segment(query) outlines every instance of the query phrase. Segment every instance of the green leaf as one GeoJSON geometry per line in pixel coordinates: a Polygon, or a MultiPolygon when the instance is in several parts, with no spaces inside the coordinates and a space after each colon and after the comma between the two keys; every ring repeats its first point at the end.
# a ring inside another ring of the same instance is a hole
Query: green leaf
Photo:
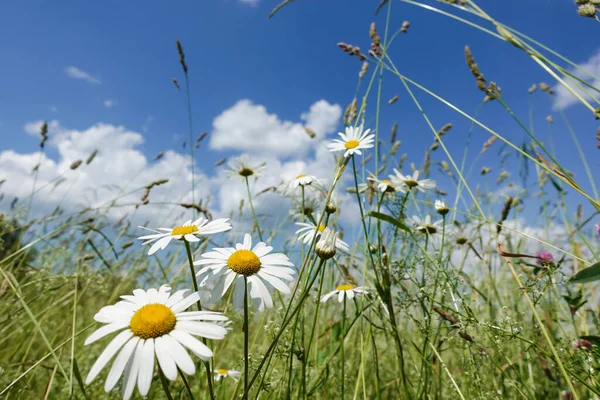
{"type": "Polygon", "coordinates": [[[403,223],[401,222],[397,219],[389,215],[377,212],[372,211],[370,212],[369,212],[368,216],[387,222],[409,233],[411,233],[411,232],[410,228],[403,223]]]}
{"type": "Polygon", "coordinates": [[[582,270],[569,279],[569,283],[584,283],[596,281],[600,280],[600,261],[587,268],[582,270]]]}

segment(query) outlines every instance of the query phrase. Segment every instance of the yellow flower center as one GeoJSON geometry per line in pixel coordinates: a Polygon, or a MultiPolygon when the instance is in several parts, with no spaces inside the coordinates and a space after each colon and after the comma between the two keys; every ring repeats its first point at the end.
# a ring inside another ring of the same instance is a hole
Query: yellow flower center
{"type": "Polygon", "coordinates": [[[156,338],[169,333],[175,328],[176,322],[176,317],[172,310],[168,307],[162,304],[147,304],[135,312],[130,322],[130,328],[134,335],[144,339],[156,338]]]}
{"type": "Polygon", "coordinates": [[[217,373],[221,375],[228,375],[229,370],[223,369],[217,369],[217,373]]]}
{"type": "Polygon", "coordinates": [[[336,287],[336,290],[340,291],[344,290],[352,290],[353,288],[353,286],[348,284],[344,284],[336,287]]]}
{"type": "Polygon", "coordinates": [[[246,276],[250,276],[256,274],[260,270],[261,264],[260,260],[255,253],[249,250],[237,250],[228,258],[227,263],[228,267],[235,272],[242,275],[246,276]]]}
{"type": "Polygon", "coordinates": [[[182,235],[191,234],[198,231],[198,230],[197,226],[193,225],[188,225],[190,226],[182,226],[173,228],[172,231],[171,235],[182,235]]]}
{"type": "Polygon", "coordinates": [[[325,231],[323,230],[327,227],[323,225],[319,225],[317,228],[318,232],[322,232],[321,233],[325,231]]]}
{"type": "Polygon", "coordinates": [[[248,177],[254,175],[254,171],[252,169],[245,167],[242,168],[242,169],[238,171],[238,174],[242,176],[243,177],[248,177]]]}
{"type": "Polygon", "coordinates": [[[348,141],[345,143],[345,148],[348,149],[353,149],[359,146],[360,143],[357,140],[353,139],[348,141]]]}
{"type": "Polygon", "coordinates": [[[392,186],[392,182],[389,180],[383,179],[385,180],[381,180],[381,183],[385,184],[389,186],[392,186]]]}
{"type": "Polygon", "coordinates": [[[305,174],[301,174],[297,176],[296,179],[298,179],[308,176],[305,174]]]}

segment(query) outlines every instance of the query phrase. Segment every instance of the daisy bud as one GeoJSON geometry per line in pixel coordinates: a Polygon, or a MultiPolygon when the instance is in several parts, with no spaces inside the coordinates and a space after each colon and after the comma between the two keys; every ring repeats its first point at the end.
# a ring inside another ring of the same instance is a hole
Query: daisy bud
{"type": "Polygon", "coordinates": [[[443,216],[447,214],[449,211],[449,209],[443,200],[436,200],[434,205],[437,213],[443,216]]]}
{"type": "Polygon", "coordinates": [[[325,210],[328,214],[332,214],[336,212],[337,211],[337,207],[331,202],[326,205],[325,210]]]}
{"type": "Polygon", "coordinates": [[[594,18],[596,14],[596,9],[594,5],[589,3],[580,6],[577,11],[580,16],[594,18]]]}
{"type": "Polygon", "coordinates": [[[323,260],[327,260],[335,256],[336,252],[336,246],[335,246],[338,235],[337,231],[334,233],[331,229],[325,228],[322,233],[319,240],[316,244],[315,253],[323,260]]]}

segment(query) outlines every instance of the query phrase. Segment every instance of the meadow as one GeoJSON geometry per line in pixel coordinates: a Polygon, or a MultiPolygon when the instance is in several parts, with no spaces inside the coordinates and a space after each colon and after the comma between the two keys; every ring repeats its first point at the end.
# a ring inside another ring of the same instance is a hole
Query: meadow
{"type": "MultiPolygon", "coordinates": [[[[401,2],[472,28],[474,34],[495,37],[498,46],[512,46],[539,69],[540,78],[520,95],[553,98],[557,84],[572,94],[591,122],[600,118],[599,78],[545,44],[495,20],[475,1],[384,0],[372,6],[378,22],[357,28],[369,39],[368,47],[342,42],[331,50],[348,54],[348,68],[356,70],[355,95],[345,109],[337,136],[322,140],[334,167],[317,175],[303,173],[274,187],[261,184],[267,171],[261,158],[240,157],[216,162],[234,184],[244,187],[245,195],[235,212],[219,216],[209,198],[158,204],[169,211],[169,217],[141,225],[137,211],[153,206],[153,194],[173,177],[165,176],[119,194],[105,204],[69,209],[57,208],[40,216],[37,198],[53,186],[71,184],[64,173],[45,186],[34,186],[27,198],[11,199],[2,195],[0,227],[0,398],[5,399],[557,399],[599,399],[600,342],[596,280],[600,280],[600,198],[589,149],[600,144],[600,136],[572,130],[566,134],[578,150],[576,166],[554,145],[552,116],[545,117],[545,129],[533,130],[533,109],[512,109],[499,84],[491,80],[474,49],[464,46],[464,68],[473,77],[464,94],[481,97],[477,110],[464,110],[447,97],[405,75],[388,52],[411,32],[411,24],[393,10],[401,2]],[[421,120],[431,145],[423,149],[404,148],[397,124],[385,130],[379,124],[400,96],[411,105],[412,118],[421,120]],[[423,97],[453,111],[456,120],[440,124],[423,103],[423,97]],[[502,129],[493,128],[483,116],[493,106],[513,123],[502,129]],[[449,150],[459,119],[468,129],[460,152],[449,150]],[[253,205],[265,196],[275,199],[273,213],[258,212],[253,205]],[[345,229],[344,206],[357,215],[355,229],[345,229]],[[386,97],[382,90],[392,84],[399,95],[386,97]],[[120,220],[110,216],[116,208],[127,212],[120,220]],[[121,201],[133,193],[137,202],[121,201]]],[[[195,50],[174,39],[173,54],[181,68],[172,83],[185,99],[189,124],[188,153],[192,166],[207,135],[193,131],[187,54],[195,50]]],[[[572,9],[585,23],[595,24],[598,1],[577,0],[572,9]]],[[[101,148],[69,166],[76,173],[97,162],[101,148]]],[[[285,0],[268,17],[295,12],[296,2],[285,0]]],[[[45,122],[39,127],[40,155],[50,134],[45,122]]],[[[304,130],[310,140],[320,140],[311,127],[304,130]]],[[[195,194],[197,183],[192,175],[189,190],[195,194]]]]}

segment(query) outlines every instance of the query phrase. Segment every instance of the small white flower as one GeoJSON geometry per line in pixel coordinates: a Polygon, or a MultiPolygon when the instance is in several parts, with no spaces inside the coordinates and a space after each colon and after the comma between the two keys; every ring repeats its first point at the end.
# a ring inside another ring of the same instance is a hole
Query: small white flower
{"type": "Polygon", "coordinates": [[[364,288],[360,287],[355,287],[349,284],[342,284],[344,285],[337,286],[335,290],[321,297],[321,302],[324,302],[331,298],[337,294],[338,302],[341,303],[344,299],[345,296],[349,299],[353,299],[356,294],[363,294],[368,292],[364,288]]]}
{"type": "Polygon", "coordinates": [[[241,372],[235,370],[217,369],[215,372],[215,381],[219,381],[223,378],[228,377],[232,378],[236,383],[241,375],[241,372]]]}
{"type": "Polygon", "coordinates": [[[222,313],[203,311],[184,311],[199,300],[200,296],[196,291],[185,298],[186,290],[181,290],[171,294],[169,285],[164,285],[157,289],[135,289],[132,295],[121,296],[122,300],[113,305],[104,307],[93,317],[97,321],[106,324],[90,335],[83,344],[88,345],[114,332],[121,331],[106,347],[90,370],[85,383],[89,385],[116,354],[116,357],[108,374],[104,388],[107,393],[113,389],[121,376],[125,373],[122,388],[123,399],[130,399],[137,382],[138,390],[143,398],[148,394],[154,373],[155,357],[158,361],[159,367],[167,378],[173,381],[177,379],[178,369],[189,375],[195,375],[195,364],[185,348],[207,362],[213,355],[212,351],[204,344],[193,336],[219,340],[225,337],[227,330],[213,322],[228,320],[222,313]]]}
{"type": "Polygon", "coordinates": [[[315,246],[315,252],[321,259],[326,260],[332,258],[336,253],[336,248],[337,242],[338,232],[334,232],[330,229],[327,226],[323,231],[320,238],[317,242],[315,246]]]}
{"type": "Polygon", "coordinates": [[[140,228],[155,232],[154,234],[139,237],[140,240],[146,240],[141,244],[144,245],[156,241],[149,250],[148,255],[151,255],[158,251],[166,248],[172,240],[176,240],[183,239],[189,242],[196,242],[201,241],[196,236],[214,234],[230,230],[232,227],[227,218],[223,218],[210,221],[202,217],[194,221],[189,220],[180,226],[172,228],[159,228],[155,230],[140,226],[140,228]]]}
{"type": "Polygon", "coordinates": [[[264,169],[266,163],[262,163],[257,165],[251,165],[249,158],[245,153],[244,155],[235,158],[228,163],[230,169],[226,171],[229,177],[240,177],[245,180],[251,176],[260,176],[264,169]]]}
{"type": "Polygon", "coordinates": [[[442,215],[442,216],[447,214],[449,211],[449,209],[443,200],[435,200],[434,206],[438,214],[442,215]]]}
{"type": "Polygon", "coordinates": [[[432,223],[430,215],[428,215],[423,219],[422,219],[416,215],[412,217],[415,228],[417,231],[428,234],[434,234],[438,232],[442,227],[443,220],[439,220],[432,223]]]}
{"type": "Polygon", "coordinates": [[[354,154],[362,155],[361,149],[373,148],[374,144],[373,144],[375,135],[370,133],[370,128],[363,132],[363,126],[361,125],[357,127],[345,127],[345,133],[338,133],[342,140],[334,139],[333,143],[327,144],[331,152],[345,151],[344,158],[354,154]]]}
{"type": "Polygon", "coordinates": [[[265,282],[286,295],[291,292],[289,288],[282,280],[293,281],[294,270],[288,267],[294,267],[288,257],[282,253],[276,253],[268,254],[274,249],[262,242],[257,243],[252,249],[252,240],[250,234],[245,234],[243,243],[236,244],[235,248],[214,248],[213,251],[202,254],[201,259],[194,262],[194,265],[205,265],[197,274],[201,279],[201,286],[205,286],[209,281],[215,281],[215,286],[211,293],[212,301],[222,298],[235,280],[234,295],[234,305],[239,308],[242,304],[244,296],[244,277],[247,277],[249,295],[253,299],[259,311],[263,311],[265,306],[270,309],[273,305],[271,296],[265,282]]]}
{"type": "Polygon", "coordinates": [[[289,185],[290,189],[296,189],[300,186],[306,186],[311,185],[314,181],[314,183],[318,183],[320,181],[315,177],[311,175],[301,174],[300,174],[292,181],[291,181],[289,185]]]}
{"type": "Polygon", "coordinates": [[[376,186],[377,190],[381,193],[393,193],[397,191],[405,193],[406,189],[404,185],[395,186],[391,180],[384,179],[380,180],[372,174],[367,179],[373,182],[376,186]]]}
{"type": "MultiPolygon", "coordinates": [[[[299,240],[303,241],[303,243],[307,244],[312,243],[316,234],[318,240],[326,227],[322,225],[317,226],[311,223],[306,223],[298,222],[294,224],[303,227],[296,231],[299,240]]],[[[335,244],[337,249],[345,252],[349,252],[349,245],[341,239],[336,239],[335,244]]]]}
{"type": "Polygon", "coordinates": [[[408,175],[404,175],[398,170],[394,168],[395,175],[391,175],[390,178],[393,184],[397,187],[405,187],[409,189],[415,188],[421,192],[425,192],[426,190],[435,189],[436,185],[435,181],[428,179],[418,180],[419,174],[418,170],[414,172],[412,176],[408,175]]]}

